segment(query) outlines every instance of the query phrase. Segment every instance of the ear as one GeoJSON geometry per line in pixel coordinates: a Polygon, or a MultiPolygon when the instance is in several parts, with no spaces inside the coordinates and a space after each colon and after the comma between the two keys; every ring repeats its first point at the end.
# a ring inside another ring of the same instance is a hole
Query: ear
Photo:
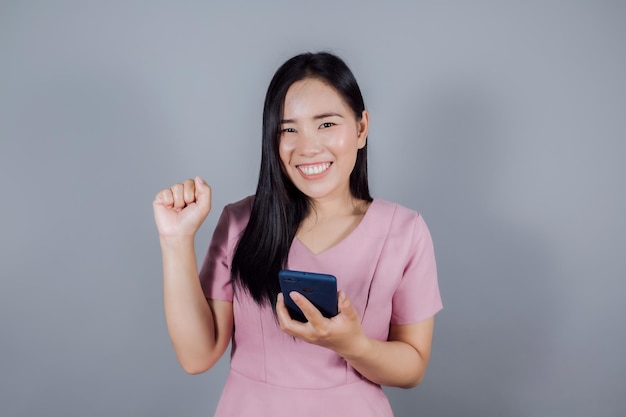
{"type": "Polygon", "coordinates": [[[357,123],[357,143],[358,149],[362,149],[366,144],[368,134],[369,124],[369,114],[367,110],[363,110],[361,118],[357,123]]]}

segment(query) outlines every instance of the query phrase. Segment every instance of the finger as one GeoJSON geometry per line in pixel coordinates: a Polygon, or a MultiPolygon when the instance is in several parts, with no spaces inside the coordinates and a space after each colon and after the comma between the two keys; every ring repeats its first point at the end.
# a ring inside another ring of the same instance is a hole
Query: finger
{"type": "Polygon", "coordinates": [[[154,204],[158,204],[162,205],[166,207],[172,207],[173,205],[173,196],[171,190],[172,189],[167,188],[162,190],[158,193],[157,194],[154,201],[154,204]]]}
{"type": "Polygon", "coordinates": [[[298,307],[299,307],[306,318],[311,324],[315,325],[325,320],[324,316],[321,313],[306,297],[296,291],[291,291],[289,294],[290,297],[298,307]]]}
{"type": "Polygon", "coordinates": [[[348,318],[357,318],[358,316],[356,310],[351,302],[351,301],[343,291],[338,291],[338,309],[340,313],[344,315],[348,318]]]}
{"type": "Polygon", "coordinates": [[[293,335],[290,331],[291,325],[293,321],[288,311],[284,302],[284,297],[282,293],[277,294],[276,308],[276,312],[280,327],[284,331],[288,334],[293,335]]]}
{"type": "Polygon", "coordinates": [[[183,194],[184,190],[183,184],[178,183],[170,187],[171,193],[172,191],[173,201],[173,207],[179,209],[181,209],[185,207],[185,203],[183,194]]]}
{"type": "Polygon", "coordinates": [[[194,180],[196,193],[195,198],[198,204],[204,207],[207,206],[210,211],[211,205],[211,189],[209,185],[200,177],[196,176],[194,180]]]}
{"type": "Polygon", "coordinates": [[[278,293],[277,297],[276,306],[276,311],[279,321],[279,322],[283,321],[287,321],[285,319],[285,313],[289,314],[284,303],[283,293],[278,293]]]}
{"type": "Polygon", "coordinates": [[[183,199],[186,205],[188,205],[196,201],[195,181],[191,179],[188,179],[183,182],[183,199]]]}

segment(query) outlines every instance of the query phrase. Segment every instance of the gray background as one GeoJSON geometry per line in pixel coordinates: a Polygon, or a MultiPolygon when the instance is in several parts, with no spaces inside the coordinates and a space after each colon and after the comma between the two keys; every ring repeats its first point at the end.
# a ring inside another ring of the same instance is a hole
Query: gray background
{"type": "Polygon", "coordinates": [[[625,210],[626,8],[623,1],[534,2],[398,2],[384,5],[365,1],[292,2],[88,1],[0,1],[0,416],[211,416],[227,373],[227,358],[203,376],[188,376],[178,367],[164,326],[159,246],[150,205],[157,190],[185,178],[201,174],[214,188],[214,209],[197,237],[197,251],[202,257],[221,207],[254,192],[259,161],[262,100],[272,74],[284,60],[301,51],[331,50],[345,58],[360,82],[371,117],[370,163],[373,194],[422,211],[434,236],[445,308],[437,317],[432,359],[425,382],[414,390],[387,389],[397,416],[614,416],[626,414],[625,330],[625,210]]]}

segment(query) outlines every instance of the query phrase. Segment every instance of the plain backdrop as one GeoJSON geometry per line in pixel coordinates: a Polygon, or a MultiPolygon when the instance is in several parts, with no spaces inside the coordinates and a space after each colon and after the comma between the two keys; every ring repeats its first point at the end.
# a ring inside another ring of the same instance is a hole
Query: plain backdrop
{"type": "Polygon", "coordinates": [[[626,414],[625,306],[626,116],[626,3],[619,1],[496,2],[492,1],[304,2],[286,1],[0,1],[0,416],[211,416],[229,368],[227,354],[213,370],[198,376],[186,375],[176,361],[163,320],[160,251],[150,203],[159,189],[199,174],[214,187],[213,211],[197,235],[197,253],[202,258],[222,206],[254,192],[260,159],[261,116],[264,93],[275,70],[288,58],[303,51],[329,50],[342,56],[358,77],[371,117],[370,173],[372,193],[422,212],[435,240],[444,310],[437,315],[431,363],[423,384],[412,390],[386,389],[397,416],[617,416],[626,414]]]}

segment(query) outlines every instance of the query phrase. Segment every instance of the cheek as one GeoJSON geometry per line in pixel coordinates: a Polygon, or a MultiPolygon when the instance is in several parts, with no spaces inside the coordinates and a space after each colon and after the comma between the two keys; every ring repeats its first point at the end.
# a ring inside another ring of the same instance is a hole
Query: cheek
{"type": "Polygon", "coordinates": [[[344,155],[350,155],[358,150],[358,146],[357,139],[356,135],[353,135],[353,132],[345,132],[344,134],[335,136],[328,142],[328,146],[334,149],[336,153],[344,155]]]}
{"type": "Polygon", "coordinates": [[[292,154],[295,148],[295,144],[291,141],[281,139],[279,143],[278,150],[279,156],[281,160],[285,165],[289,163],[292,154]]]}

